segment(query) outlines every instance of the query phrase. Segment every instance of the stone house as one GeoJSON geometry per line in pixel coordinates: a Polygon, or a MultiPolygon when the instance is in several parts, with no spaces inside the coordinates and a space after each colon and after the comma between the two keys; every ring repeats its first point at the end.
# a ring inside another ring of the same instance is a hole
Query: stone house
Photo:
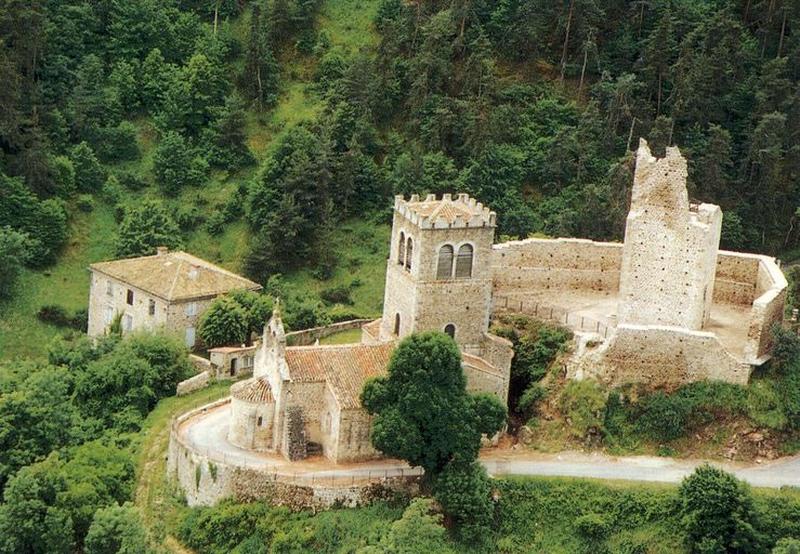
{"type": "Polygon", "coordinates": [[[237,289],[260,290],[261,286],[254,282],[185,252],[179,251],[171,252],[160,246],[156,255],[94,263],[89,268],[91,276],[88,323],[88,336],[102,336],[116,316],[120,314],[123,333],[141,329],[152,330],[162,328],[179,335],[189,349],[198,346],[197,325],[200,317],[214,299],[219,296],[237,289]]]}

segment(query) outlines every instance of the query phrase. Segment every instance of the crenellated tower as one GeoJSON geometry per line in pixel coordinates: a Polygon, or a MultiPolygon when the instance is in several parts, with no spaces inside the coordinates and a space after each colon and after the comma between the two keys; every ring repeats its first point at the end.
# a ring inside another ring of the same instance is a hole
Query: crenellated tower
{"type": "Polygon", "coordinates": [[[481,344],[488,329],[492,297],[491,252],[496,224],[496,214],[466,194],[454,196],[445,193],[439,200],[434,194],[421,199],[416,194],[406,201],[401,195],[395,198],[390,254],[387,264],[386,286],[380,336],[384,340],[401,338],[413,332],[437,330],[450,334],[462,347],[481,344]]]}

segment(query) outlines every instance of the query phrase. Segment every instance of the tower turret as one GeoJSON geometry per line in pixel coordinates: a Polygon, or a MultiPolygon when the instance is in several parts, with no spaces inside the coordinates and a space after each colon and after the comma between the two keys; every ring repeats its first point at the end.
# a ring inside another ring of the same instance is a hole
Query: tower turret
{"type": "Polygon", "coordinates": [[[424,200],[415,194],[407,201],[401,195],[395,198],[393,225],[387,272],[383,314],[380,335],[385,340],[403,337],[413,332],[432,330],[444,331],[452,336],[462,346],[481,344],[488,329],[491,303],[492,285],[490,269],[491,251],[496,223],[496,214],[466,194],[460,194],[455,197],[445,193],[441,198],[429,194],[424,200]]]}

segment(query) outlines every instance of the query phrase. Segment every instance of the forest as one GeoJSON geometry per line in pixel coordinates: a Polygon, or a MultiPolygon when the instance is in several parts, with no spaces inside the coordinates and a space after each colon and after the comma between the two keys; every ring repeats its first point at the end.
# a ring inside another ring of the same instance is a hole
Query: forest
{"type": "MultiPolygon", "coordinates": [[[[688,159],[691,198],[720,205],[724,213],[722,247],[775,255],[790,263],[800,256],[800,32],[800,3],[781,0],[0,0],[0,489],[0,552],[115,552],[153,541],[153,524],[131,507],[140,458],[148,441],[148,419],[190,369],[180,346],[159,335],[91,344],[77,336],[85,329],[89,262],[154,253],[156,246],[183,248],[250,277],[284,299],[291,329],[380,313],[385,253],[394,194],[468,192],[498,212],[498,238],[539,235],[621,240],[633,176],[633,148],[645,137],[658,153],[675,144],[688,159]]],[[[274,542],[275,529],[265,522],[251,539],[250,510],[295,532],[271,551],[288,551],[335,543],[335,530],[377,520],[361,546],[401,540],[405,518],[417,526],[436,518],[424,507],[404,504],[348,516],[355,522],[317,520],[311,531],[292,516],[261,507],[224,507],[218,512],[191,512],[173,526],[179,536],[188,525],[204,531],[220,517],[241,523],[226,542],[210,533],[182,537],[200,552],[230,551],[242,542],[274,542]]],[[[492,548],[509,553],[531,548],[522,529],[543,549],[568,535],[576,550],[636,552],[643,535],[605,540],[628,528],[657,535],[670,550],[680,518],[671,492],[644,499],[629,493],[667,522],[623,517],[608,521],[573,504],[567,523],[544,532],[523,526],[505,499],[496,509],[504,515],[492,548]]],[[[756,541],[738,551],[761,552],[792,533],[800,500],[786,501],[780,517],[763,506],[782,503],[760,493],[754,501],[729,482],[746,510],[756,541]]],[[[763,395],[731,391],[738,411],[769,417],[776,397],[789,394],[780,424],[794,428],[800,411],[794,370],[790,388],[771,384],[763,395]]],[[[671,400],[647,399],[661,409],[673,401],[687,420],[706,410],[704,389],[671,400]]],[[[631,414],[603,406],[609,438],[627,440],[631,414]]],[[[549,502],[573,493],[558,485],[501,484],[510,498],[526,487],[540,487],[549,502]]],[[[530,408],[540,395],[523,371],[518,400],[530,408]]],[[[561,521],[548,502],[523,507],[529,515],[561,521]]],[[[583,491],[587,507],[599,497],[627,495],[615,489],[583,491]]],[[[538,380],[544,372],[536,345],[530,345],[538,380]]],[[[653,425],[645,430],[661,438],[672,431],[653,425]]]]}

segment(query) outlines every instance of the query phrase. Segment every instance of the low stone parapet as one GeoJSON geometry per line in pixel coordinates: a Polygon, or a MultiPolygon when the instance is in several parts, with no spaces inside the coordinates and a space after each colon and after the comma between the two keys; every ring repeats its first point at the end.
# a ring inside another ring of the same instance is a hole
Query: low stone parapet
{"type": "Polygon", "coordinates": [[[292,332],[286,334],[287,342],[288,346],[305,346],[312,345],[317,341],[339,332],[356,329],[360,329],[363,325],[373,320],[370,319],[354,319],[323,326],[292,332]]]}
{"type": "Polygon", "coordinates": [[[188,420],[220,407],[229,402],[229,397],[191,411],[174,420],[171,427],[167,466],[168,478],[176,481],[184,493],[189,506],[211,506],[226,498],[232,498],[244,502],[259,500],[296,509],[325,509],[337,505],[351,507],[368,504],[376,500],[389,497],[399,492],[415,495],[421,474],[421,469],[394,468],[382,469],[337,470],[302,472],[280,471],[233,454],[195,448],[192,444],[182,439],[179,430],[182,424],[188,420]]]}
{"type": "Polygon", "coordinates": [[[180,382],[177,384],[176,391],[177,396],[181,396],[186,395],[197,390],[199,390],[208,386],[211,380],[211,374],[210,370],[206,370],[190,378],[180,382]]]}

